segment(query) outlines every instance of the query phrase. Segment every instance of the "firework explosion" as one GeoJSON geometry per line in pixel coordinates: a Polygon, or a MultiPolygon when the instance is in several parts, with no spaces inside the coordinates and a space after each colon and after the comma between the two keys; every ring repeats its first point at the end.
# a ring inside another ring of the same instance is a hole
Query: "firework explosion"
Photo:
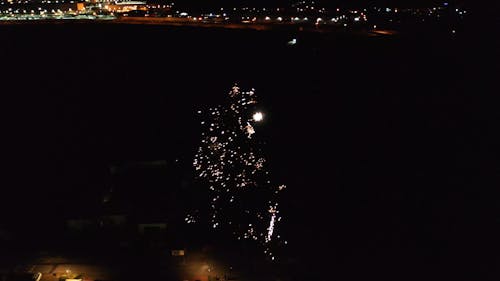
{"type": "MultiPolygon", "coordinates": [[[[274,186],[269,179],[269,173],[266,169],[266,160],[261,149],[261,143],[254,136],[259,123],[265,119],[265,114],[256,110],[257,100],[254,90],[246,91],[240,91],[239,87],[234,86],[228,95],[226,104],[210,109],[206,112],[198,111],[206,117],[201,123],[204,128],[201,143],[193,162],[198,179],[206,185],[210,192],[210,223],[213,228],[224,228],[230,231],[239,239],[251,239],[264,246],[264,252],[274,260],[271,246],[280,243],[280,236],[276,234],[276,225],[281,219],[277,199],[278,195],[286,188],[284,185],[274,186]]],[[[195,220],[189,216],[185,219],[188,223],[195,220]]]]}

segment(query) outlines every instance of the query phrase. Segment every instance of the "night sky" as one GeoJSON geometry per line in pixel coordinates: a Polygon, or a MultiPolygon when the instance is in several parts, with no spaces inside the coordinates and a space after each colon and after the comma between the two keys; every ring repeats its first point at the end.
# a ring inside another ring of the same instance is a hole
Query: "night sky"
{"type": "Polygon", "coordinates": [[[324,276],[369,276],[388,272],[404,281],[438,272],[440,278],[476,277],[475,272],[498,272],[499,157],[498,108],[494,83],[499,51],[489,37],[470,32],[458,38],[436,32],[388,37],[360,37],[347,34],[335,35],[179,28],[175,29],[153,26],[75,24],[54,25],[0,26],[0,34],[5,43],[0,46],[2,65],[3,142],[2,223],[23,230],[48,223],[55,229],[67,217],[98,205],[102,193],[112,181],[108,167],[112,164],[152,160],[179,161],[174,171],[189,183],[192,179],[192,160],[202,132],[195,111],[219,104],[235,82],[246,88],[255,88],[268,118],[260,131],[266,140],[270,168],[276,180],[287,184],[289,193],[283,196],[284,232],[289,235],[293,254],[301,258],[305,278],[324,276]],[[297,37],[299,44],[292,48],[285,43],[297,37]]]}

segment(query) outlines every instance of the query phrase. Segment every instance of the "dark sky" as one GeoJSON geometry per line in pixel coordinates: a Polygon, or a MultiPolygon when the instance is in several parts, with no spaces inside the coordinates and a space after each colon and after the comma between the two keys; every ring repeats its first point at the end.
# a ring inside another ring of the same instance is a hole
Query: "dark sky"
{"type": "Polygon", "coordinates": [[[293,34],[244,31],[175,29],[161,26],[83,25],[1,26],[0,33],[7,43],[0,46],[0,57],[9,69],[2,77],[5,109],[2,130],[4,175],[0,206],[2,222],[23,218],[20,222],[27,226],[66,214],[76,202],[88,202],[107,182],[106,172],[110,162],[171,159],[179,156],[189,161],[200,135],[193,114],[201,107],[213,106],[234,82],[257,89],[269,117],[268,134],[272,172],[290,187],[286,210],[299,247],[323,268],[331,268],[330,262],[359,273],[359,260],[371,270],[382,270],[380,265],[409,274],[422,271],[412,268],[429,263],[447,269],[476,271],[475,265],[496,267],[498,243],[498,175],[499,165],[498,102],[489,99],[497,88],[484,79],[495,75],[492,51],[495,45],[479,48],[478,40],[447,35],[421,33],[411,36],[381,38],[315,34],[293,34]],[[285,44],[293,36],[297,36],[299,44],[294,48],[285,44]],[[329,258],[317,259],[317,253],[333,253],[329,258]],[[409,260],[408,270],[398,266],[409,260]]]}

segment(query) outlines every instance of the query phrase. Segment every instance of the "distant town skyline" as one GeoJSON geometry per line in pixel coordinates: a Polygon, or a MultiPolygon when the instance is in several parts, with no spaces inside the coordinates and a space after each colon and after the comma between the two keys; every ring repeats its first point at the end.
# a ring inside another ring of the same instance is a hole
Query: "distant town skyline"
{"type": "MultiPolygon", "coordinates": [[[[328,1],[324,0],[314,1],[310,0],[307,2],[314,2],[320,6],[329,7],[359,7],[374,6],[381,5],[379,6],[409,7],[431,7],[444,5],[444,3],[448,3],[451,5],[463,5],[464,1],[460,1],[452,0],[448,1],[432,0],[410,0],[406,1],[394,0],[340,0],[328,1]]],[[[214,1],[196,0],[181,0],[174,3],[180,6],[196,6],[205,7],[224,6],[228,7],[239,6],[286,6],[300,1],[290,0],[274,0],[270,1],[266,0],[218,0],[214,1]]]]}

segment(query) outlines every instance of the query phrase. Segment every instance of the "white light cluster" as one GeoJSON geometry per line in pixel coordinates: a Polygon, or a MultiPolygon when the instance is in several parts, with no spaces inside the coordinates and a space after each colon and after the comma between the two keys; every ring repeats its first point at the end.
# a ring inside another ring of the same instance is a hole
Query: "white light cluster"
{"type": "Polygon", "coordinates": [[[196,223],[196,220],[194,216],[190,214],[188,214],[185,218],[185,222],[189,224],[192,223],[196,223]]]}

